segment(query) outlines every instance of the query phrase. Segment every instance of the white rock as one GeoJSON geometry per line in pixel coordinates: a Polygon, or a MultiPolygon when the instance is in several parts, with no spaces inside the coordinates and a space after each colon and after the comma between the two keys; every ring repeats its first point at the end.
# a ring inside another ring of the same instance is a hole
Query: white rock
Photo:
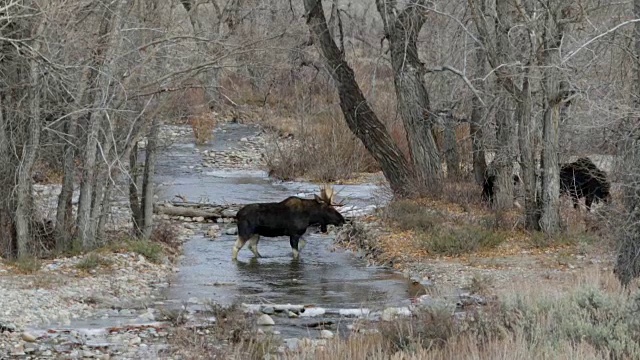
{"type": "Polygon", "coordinates": [[[330,339],[334,337],[333,331],[332,333],[331,331],[324,329],[326,330],[321,330],[320,334],[320,338],[325,339],[330,339]]]}
{"type": "Polygon", "coordinates": [[[36,340],[37,340],[35,336],[27,332],[23,332],[21,335],[22,340],[26,341],[27,342],[36,342],[36,340]]]}
{"type": "Polygon", "coordinates": [[[396,315],[403,316],[410,316],[411,312],[408,308],[404,307],[397,308],[391,307],[384,309],[382,313],[381,318],[383,321],[389,321],[393,320],[396,315]]]}
{"type": "Polygon", "coordinates": [[[266,314],[263,314],[259,316],[257,320],[257,325],[264,326],[271,326],[275,325],[275,324],[274,320],[270,316],[266,314]]]}

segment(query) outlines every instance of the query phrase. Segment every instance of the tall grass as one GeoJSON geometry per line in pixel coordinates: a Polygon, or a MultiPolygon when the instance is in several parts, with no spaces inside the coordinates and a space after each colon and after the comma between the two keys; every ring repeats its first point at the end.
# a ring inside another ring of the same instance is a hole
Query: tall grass
{"type": "Polygon", "coordinates": [[[615,280],[610,273],[585,273],[582,282],[574,285],[562,292],[546,292],[542,287],[520,289],[516,292],[511,292],[484,308],[478,308],[463,318],[456,319],[449,313],[428,311],[415,317],[381,325],[379,335],[355,335],[348,339],[332,341],[327,346],[313,354],[302,352],[288,354],[287,359],[448,359],[640,359],[640,321],[637,316],[640,300],[639,294],[627,295],[617,286],[611,286],[615,280]]]}

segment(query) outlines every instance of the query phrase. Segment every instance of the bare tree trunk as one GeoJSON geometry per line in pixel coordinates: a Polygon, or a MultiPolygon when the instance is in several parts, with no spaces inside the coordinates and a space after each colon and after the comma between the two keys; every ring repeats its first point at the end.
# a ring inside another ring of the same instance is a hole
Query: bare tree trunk
{"type": "Polygon", "coordinates": [[[400,196],[413,196],[417,194],[412,182],[412,176],[407,162],[400,150],[370,107],[356,81],[354,73],[344,59],[342,54],[329,34],[324,14],[320,0],[303,0],[307,18],[307,23],[315,40],[314,42],[319,48],[327,64],[327,68],[337,85],[339,94],[341,108],[348,126],[353,133],[361,140],[365,147],[378,162],[395,195],[400,196]]]}
{"type": "Polygon", "coordinates": [[[152,122],[147,144],[145,148],[145,164],[142,188],[142,208],[143,222],[142,237],[147,240],[151,236],[153,225],[153,216],[154,194],[155,182],[154,184],[155,167],[157,155],[157,141],[159,129],[159,116],[154,116],[152,122]]]}
{"type": "Polygon", "coordinates": [[[560,79],[562,75],[560,71],[561,61],[560,47],[564,36],[564,27],[561,21],[561,14],[564,10],[558,9],[556,13],[548,13],[545,30],[545,44],[543,82],[545,98],[545,110],[543,118],[543,149],[541,158],[542,188],[540,211],[540,227],[546,234],[555,234],[561,230],[561,220],[559,210],[560,181],[559,172],[559,129],[560,107],[568,95],[562,88],[560,79]]]}
{"type": "Polygon", "coordinates": [[[503,104],[496,113],[496,145],[495,156],[490,170],[493,171],[496,177],[494,193],[495,192],[494,208],[501,210],[510,208],[513,204],[513,162],[514,158],[512,144],[512,140],[516,129],[513,125],[512,112],[506,104],[510,103],[512,98],[504,96],[502,100],[503,104]]]}
{"type": "MultiPolygon", "coordinates": [[[[484,131],[486,124],[486,111],[480,100],[477,96],[472,96],[472,109],[470,125],[470,133],[472,141],[472,160],[474,177],[477,184],[482,186],[487,169],[485,150],[484,131]]],[[[474,51],[476,60],[475,75],[476,79],[483,79],[486,73],[485,69],[486,57],[483,46],[478,45],[474,51]]],[[[484,89],[484,80],[479,80],[475,86],[476,90],[481,93],[484,89]]],[[[483,42],[482,35],[477,34],[479,41],[483,42]]],[[[482,8],[484,11],[484,4],[482,8]]]]}
{"type": "MultiPolygon", "coordinates": [[[[15,209],[14,201],[11,195],[11,187],[0,187],[0,198],[2,201],[0,204],[0,233],[3,235],[0,238],[0,256],[7,258],[12,258],[17,256],[17,249],[15,225],[13,214],[13,209],[15,209]]],[[[9,151],[9,140],[6,133],[8,124],[7,118],[5,115],[5,94],[0,92],[0,162],[1,160],[5,171],[2,171],[3,179],[11,179],[15,178],[13,167],[10,165],[11,159],[9,151]]]]}
{"type": "MultiPolygon", "coordinates": [[[[201,78],[204,84],[207,97],[206,101],[210,104],[215,103],[218,99],[220,71],[218,68],[213,67],[201,73],[201,78]]],[[[199,37],[205,36],[205,31],[199,18],[198,8],[199,2],[195,0],[180,0],[187,13],[194,33],[194,36],[199,37]]],[[[206,42],[201,41],[197,41],[198,50],[202,53],[196,59],[196,61],[205,58],[210,53],[206,42]]]]}
{"type": "Polygon", "coordinates": [[[535,152],[534,141],[537,136],[536,125],[535,119],[532,115],[531,102],[532,101],[528,74],[524,74],[521,100],[517,105],[516,115],[519,123],[518,130],[519,134],[518,138],[519,142],[521,177],[524,189],[525,227],[530,230],[540,230],[539,220],[540,216],[537,197],[537,180],[534,151],[535,152]]]}
{"type": "MultiPolygon", "coordinates": [[[[42,127],[42,119],[40,105],[40,88],[39,83],[41,72],[40,59],[35,57],[29,60],[29,80],[30,84],[29,95],[29,111],[27,129],[27,139],[22,148],[21,161],[18,168],[17,181],[15,218],[18,258],[29,255],[32,236],[31,228],[30,224],[33,220],[32,185],[32,170],[38,151],[42,127]]],[[[39,53],[41,47],[38,39],[44,27],[45,23],[44,19],[41,19],[35,31],[32,35],[32,38],[36,39],[33,47],[35,53],[39,53]]]]}
{"type": "Polygon", "coordinates": [[[447,178],[454,179],[459,179],[461,175],[460,168],[460,156],[458,150],[458,145],[456,135],[456,129],[457,121],[450,115],[444,119],[444,151],[447,169],[447,178]]]}
{"type": "Polygon", "coordinates": [[[383,20],[385,31],[385,36],[388,40],[394,72],[394,80],[399,109],[405,126],[413,164],[413,169],[421,191],[430,190],[437,193],[442,183],[443,174],[440,156],[432,131],[436,116],[431,111],[429,96],[424,82],[425,68],[418,56],[417,45],[417,37],[426,19],[427,8],[426,1],[420,0],[406,7],[402,12],[398,13],[394,3],[377,0],[376,5],[383,20]]]}
{"type": "Polygon", "coordinates": [[[104,230],[106,222],[110,213],[111,197],[111,193],[114,186],[113,181],[107,181],[104,187],[104,192],[102,201],[100,205],[101,211],[98,219],[96,220],[97,224],[96,228],[97,240],[103,245],[105,241],[104,234],[104,230]]]}
{"type": "MultiPolygon", "coordinates": [[[[635,80],[633,84],[632,110],[627,121],[626,128],[627,138],[623,139],[622,147],[624,159],[624,173],[622,179],[624,184],[623,199],[624,210],[621,215],[616,233],[618,245],[616,263],[614,269],[614,273],[623,286],[627,287],[633,279],[640,276],[640,129],[637,122],[640,117],[640,22],[636,22],[634,28],[634,64],[635,80]]],[[[640,0],[634,0],[634,18],[640,17],[640,0]]]]}
{"type": "Polygon", "coordinates": [[[91,199],[96,181],[95,176],[96,158],[96,154],[98,142],[98,137],[100,129],[108,99],[108,94],[114,69],[116,53],[121,41],[120,30],[123,19],[126,0],[117,0],[115,9],[109,22],[111,30],[110,34],[106,43],[106,53],[98,77],[98,93],[95,97],[93,105],[93,111],[89,120],[89,127],[87,133],[87,144],[84,157],[83,172],[78,209],[77,222],[79,239],[82,243],[83,247],[90,248],[94,246],[95,238],[95,226],[91,226],[91,199]]]}
{"type": "Polygon", "coordinates": [[[331,38],[335,40],[335,35],[337,27],[338,21],[338,0],[332,0],[331,5],[330,16],[327,23],[329,31],[331,38]]]}
{"type": "Polygon", "coordinates": [[[74,160],[76,152],[77,140],[77,126],[81,113],[78,112],[85,96],[86,91],[90,81],[90,75],[92,72],[90,68],[86,68],[83,72],[76,95],[74,102],[76,106],[73,110],[76,112],[69,116],[66,122],[66,133],[67,141],[64,146],[63,161],[63,180],[60,194],[58,199],[55,230],[58,250],[69,249],[71,238],[69,223],[70,225],[71,203],[75,174],[76,173],[74,160]]]}
{"type": "Polygon", "coordinates": [[[130,176],[129,181],[129,199],[132,215],[132,219],[134,234],[137,237],[141,236],[143,223],[142,217],[142,213],[139,196],[138,195],[138,178],[139,180],[138,171],[138,145],[136,141],[129,156],[129,172],[130,176]]]}

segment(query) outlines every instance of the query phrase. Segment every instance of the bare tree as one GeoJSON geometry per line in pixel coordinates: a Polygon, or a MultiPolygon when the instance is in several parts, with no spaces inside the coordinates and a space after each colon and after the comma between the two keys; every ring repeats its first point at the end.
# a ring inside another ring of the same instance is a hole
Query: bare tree
{"type": "Polygon", "coordinates": [[[356,82],[354,73],[344,59],[344,55],[338,48],[330,35],[320,0],[304,0],[304,5],[307,16],[307,23],[311,31],[314,41],[326,61],[327,67],[337,86],[340,99],[340,105],[346,121],[350,129],[362,142],[367,149],[378,162],[394,193],[399,196],[412,196],[416,194],[409,165],[383,125],[372,110],[356,82]]]}
{"type": "MultiPolygon", "coordinates": [[[[615,222],[618,227],[616,236],[618,244],[617,257],[614,272],[619,281],[626,287],[630,284],[632,280],[640,276],[640,129],[638,121],[640,112],[640,22],[636,22],[634,26],[633,37],[634,50],[633,63],[634,76],[632,102],[624,130],[625,135],[621,147],[624,157],[623,167],[624,173],[622,177],[624,186],[623,191],[623,201],[624,209],[619,221],[615,222]]],[[[634,19],[640,19],[640,0],[634,0],[633,5],[634,19]]]]}
{"type": "Polygon", "coordinates": [[[74,182],[76,171],[74,159],[76,155],[76,148],[78,144],[77,136],[79,132],[78,129],[78,123],[82,114],[81,106],[84,102],[87,89],[91,80],[92,74],[95,74],[90,67],[86,67],[83,72],[75,96],[71,114],[67,118],[65,122],[65,132],[66,136],[63,154],[63,177],[61,191],[58,200],[56,215],[56,220],[55,231],[57,239],[57,247],[59,250],[68,249],[71,245],[72,233],[71,235],[72,225],[72,201],[74,182]]]}
{"type": "MultiPolygon", "coordinates": [[[[485,150],[486,143],[485,141],[484,132],[487,122],[487,112],[478,96],[472,96],[472,110],[470,122],[470,131],[472,142],[472,162],[475,182],[479,185],[483,184],[487,169],[485,150]]],[[[475,78],[480,79],[475,86],[478,91],[482,92],[484,88],[484,81],[481,79],[485,76],[486,68],[486,56],[483,46],[479,44],[475,48],[474,53],[475,57],[475,78]]],[[[483,42],[481,35],[478,34],[479,42],[483,42]]],[[[484,12],[484,2],[481,5],[484,12]]]]}
{"type": "Polygon", "coordinates": [[[396,1],[376,0],[376,4],[383,21],[385,32],[385,37],[388,41],[390,49],[392,66],[394,71],[394,82],[400,113],[404,122],[415,175],[419,183],[420,190],[430,190],[437,191],[442,183],[443,174],[440,156],[432,132],[436,117],[432,111],[427,90],[424,82],[425,68],[418,55],[417,44],[418,35],[426,20],[427,2],[423,0],[418,0],[408,4],[401,12],[396,6],[396,1]]]}
{"type": "Polygon", "coordinates": [[[30,37],[35,40],[31,47],[33,52],[29,64],[29,80],[30,84],[29,99],[29,112],[27,126],[27,140],[22,148],[21,161],[19,165],[16,192],[16,206],[15,215],[18,252],[18,258],[26,256],[31,252],[29,248],[30,241],[33,235],[30,224],[33,219],[32,184],[32,170],[38,151],[42,127],[42,121],[40,103],[41,96],[40,92],[41,60],[38,56],[41,48],[40,37],[45,26],[45,17],[36,17],[33,21],[34,27],[30,37]]]}
{"type": "Polygon", "coordinates": [[[96,164],[96,154],[98,150],[98,136],[105,116],[104,112],[108,104],[109,89],[112,82],[116,56],[122,37],[120,33],[127,1],[123,0],[117,0],[113,11],[106,9],[104,17],[104,25],[110,29],[108,38],[105,44],[105,51],[97,79],[99,93],[94,96],[93,110],[89,120],[89,127],[87,131],[87,143],[84,156],[82,181],[80,192],[77,223],[79,240],[86,249],[95,245],[96,225],[91,222],[92,196],[96,182],[95,174],[96,164]]]}
{"type": "Polygon", "coordinates": [[[495,7],[495,13],[492,14],[492,9],[485,5],[484,0],[468,0],[471,9],[473,18],[485,51],[486,57],[490,65],[494,70],[497,81],[501,87],[507,91],[508,97],[501,95],[501,101],[496,114],[496,136],[497,140],[495,157],[490,170],[496,174],[495,191],[495,207],[500,208],[506,208],[512,206],[512,169],[514,157],[512,146],[512,140],[515,133],[515,126],[511,112],[507,105],[513,99],[517,103],[522,102],[523,93],[513,80],[519,76],[513,71],[509,71],[510,52],[509,31],[511,27],[510,23],[512,14],[509,7],[509,1],[501,0],[496,0],[495,7]]]}

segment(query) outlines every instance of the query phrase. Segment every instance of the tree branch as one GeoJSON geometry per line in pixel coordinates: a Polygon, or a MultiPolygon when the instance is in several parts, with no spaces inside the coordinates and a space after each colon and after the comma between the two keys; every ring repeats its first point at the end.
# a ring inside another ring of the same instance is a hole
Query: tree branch
{"type": "Polygon", "coordinates": [[[474,95],[480,102],[483,106],[487,106],[486,105],[481,96],[478,90],[474,87],[469,79],[461,71],[449,66],[443,66],[439,67],[429,68],[425,69],[426,74],[427,73],[440,72],[449,71],[457,75],[464,81],[468,88],[472,91],[474,95]]]}

